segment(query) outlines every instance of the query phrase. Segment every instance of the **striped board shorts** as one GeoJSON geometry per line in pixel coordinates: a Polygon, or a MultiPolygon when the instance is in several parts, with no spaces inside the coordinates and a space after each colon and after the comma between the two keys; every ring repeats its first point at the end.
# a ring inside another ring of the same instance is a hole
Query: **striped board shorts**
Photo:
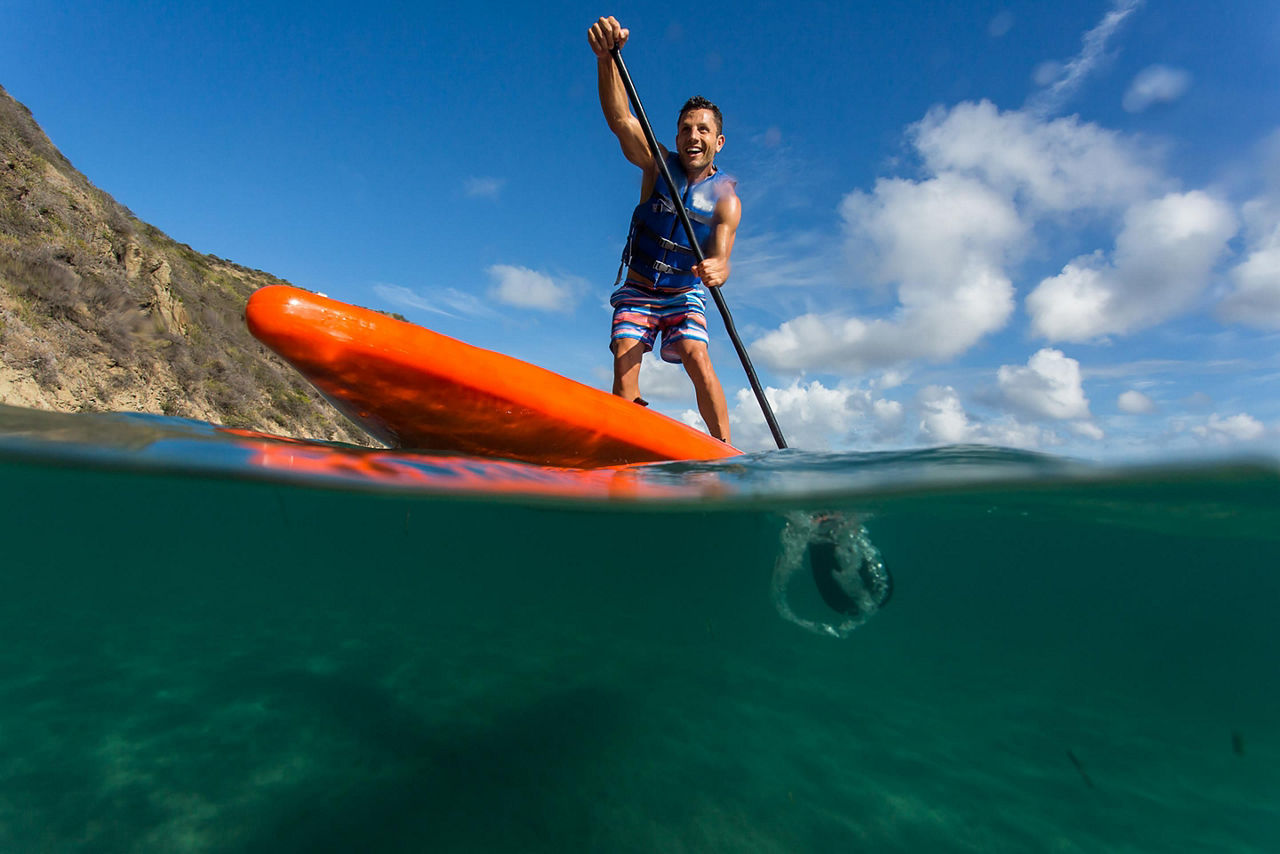
{"type": "Polygon", "coordinates": [[[611,342],[621,339],[634,339],[642,341],[645,352],[651,351],[658,332],[662,334],[660,353],[663,361],[680,364],[681,359],[672,347],[683,338],[709,343],[705,310],[705,296],[700,289],[671,293],[652,291],[625,282],[611,295],[610,304],[614,307],[611,342]]]}

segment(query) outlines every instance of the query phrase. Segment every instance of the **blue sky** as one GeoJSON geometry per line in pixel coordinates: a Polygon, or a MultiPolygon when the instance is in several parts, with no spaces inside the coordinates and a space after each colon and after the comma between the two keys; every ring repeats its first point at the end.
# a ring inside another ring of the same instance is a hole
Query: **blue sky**
{"type": "MultiPolygon", "coordinates": [[[[1280,448],[1280,6],[1272,0],[924,3],[708,3],[692,21],[656,4],[417,4],[64,2],[9,0],[0,7],[0,84],[29,107],[56,145],[100,188],[179,241],[341,299],[403,313],[414,322],[608,388],[608,299],[639,181],[600,117],[586,29],[598,14],[614,14],[633,32],[625,56],[661,140],[673,140],[675,112],[689,94],[706,94],[724,109],[727,143],[717,163],[737,176],[745,209],[726,297],[792,446],[868,450],[977,440],[1101,459],[1280,448]]],[[[720,321],[712,315],[713,356],[730,399],[736,444],[748,449],[772,446],[720,321]]],[[[678,369],[647,362],[640,379],[644,396],[673,416],[696,420],[690,386],[678,369]]]]}

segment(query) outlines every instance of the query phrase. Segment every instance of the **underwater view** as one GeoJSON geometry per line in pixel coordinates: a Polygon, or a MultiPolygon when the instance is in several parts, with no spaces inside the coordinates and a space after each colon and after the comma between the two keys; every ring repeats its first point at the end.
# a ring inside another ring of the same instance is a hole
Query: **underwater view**
{"type": "Polygon", "coordinates": [[[777,451],[719,461],[583,471],[286,440],[159,416],[63,415],[0,406],[0,851],[512,851],[691,852],[970,851],[1280,851],[1280,467],[1273,458],[1116,467],[977,445],[862,454],[777,451]]]}

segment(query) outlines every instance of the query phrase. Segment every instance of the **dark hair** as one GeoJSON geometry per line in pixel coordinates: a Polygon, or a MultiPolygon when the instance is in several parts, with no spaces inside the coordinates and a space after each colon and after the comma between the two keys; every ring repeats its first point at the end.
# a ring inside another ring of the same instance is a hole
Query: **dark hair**
{"type": "Polygon", "coordinates": [[[717,130],[717,134],[723,134],[723,121],[720,109],[712,102],[706,98],[700,95],[696,95],[688,99],[682,107],[678,115],[678,124],[689,111],[705,109],[711,111],[715,119],[717,130]]]}

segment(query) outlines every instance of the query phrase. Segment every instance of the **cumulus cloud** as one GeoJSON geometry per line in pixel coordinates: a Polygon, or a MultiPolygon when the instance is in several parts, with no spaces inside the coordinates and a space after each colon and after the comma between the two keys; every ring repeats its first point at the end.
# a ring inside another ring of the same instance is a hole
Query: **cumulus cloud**
{"type": "MultiPolygon", "coordinates": [[[[765,387],[765,395],[790,446],[803,449],[822,450],[847,444],[852,437],[862,444],[891,439],[900,433],[904,417],[902,405],[896,401],[878,398],[869,389],[841,386],[831,388],[818,381],[794,382],[786,388],[765,387]]],[[[735,445],[746,450],[772,448],[774,443],[754,394],[747,388],[737,393],[730,416],[735,445]]]]}
{"type": "Polygon", "coordinates": [[[550,275],[523,267],[507,265],[492,265],[485,270],[496,283],[490,292],[491,296],[500,302],[519,307],[545,311],[563,310],[573,302],[575,288],[567,282],[554,280],[550,275]]]}
{"type": "Polygon", "coordinates": [[[872,194],[856,191],[845,198],[841,210],[851,241],[856,244],[876,284],[897,283],[899,307],[891,318],[866,320],[840,315],[807,314],[787,322],[752,345],[765,363],[782,371],[821,366],[839,370],[888,365],[912,358],[946,359],[964,351],[985,335],[1004,326],[1013,309],[1013,286],[1003,269],[1005,254],[1025,235],[1025,227],[1010,201],[976,180],[950,173],[922,181],[881,179],[872,194]]]}
{"type": "Polygon", "coordinates": [[[908,132],[930,170],[956,172],[980,179],[986,185],[1024,204],[1033,213],[1055,213],[1126,206],[1147,197],[1164,182],[1158,171],[1151,166],[1152,155],[1127,138],[1074,116],[1047,121],[1023,111],[999,111],[990,101],[960,103],[949,110],[934,108],[908,132]]]}
{"type": "Polygon", "coordinates": [[[1262,423],[1246,412],[1224,417],[1214,412],[1204,424],[1193,427],[1191,432],[1200,437],[1221,444],[1252,441],[1262,438],[1266,431],[1262,423]]]}
{"type": "Polygon", "coordinates": [[[936,284],[969,267],[997,267],[1011,243],[1024,236],[1026,227],[1008,197],[983,182],[945,169],[928,180],[878,179],[873,195],[856,191],[845,197],[839,210],[851,235],[866,241],[873,252],[873,270],[881,282],[899,281],[909,288],[918,283],[936,284]]]}
{"type": "Polygon", "coordinates": [[[921,389],[917,397],[920,414],[918,440],[928,444],[962,444],[966,443],[991,444],[1013,447],[1033,448],[1061,444],[1061,439],[1053,432],[1032,424],[1026,424],[1011,416],[1005,416],[991,422],[984,423],[973,420],[966,411],[956,390],[950,386],[931,385],[921,389]]]}
{"type": "Polygon", "coordinates": [[[965,411],[958,394],[953,387],[932,385],[922,389],[918,397],[921,414],[919,429],[920,438],[926,442],[940,444],[956,444],[972,441],[976,438],[977,430],[965,411]]]}
{"type": "Polygon", "coordinates": [[[1172,102],[1182,96],[1190,85],[1191,75],[1187,71],[1162,65],[1152,65],[1142,70],[1134,79],[1123,97],[1122,106],[1127,112],[1142,112],[1154,104],[1172,102]]]}
{"type": "Polygon", "coordinates": [[[904,417],[904,410],[901,402],[883,399],[873,401],[872,411],[879,433],[883,436],[896,435],[903,423],[904,417]]]}
{"type": "Polygon", "coordinates": [[[1209,273],[1237,229],[1234,215],[1227,205],[1201,191],[1174,193],[1130,207],[1110,260],[1098,253],[1073,260],[1059,275],[1043,280],[1026,299],[1034,333],[1053,340],[1081,341],[1112,333],[1125,333],[1155,325],[1188,307],[1207,285],[1209,273]]]}
{"type": "MultiPolygon", "coordinates": [[[[840,205],[845,256],[868,309],[818,310],[796,297],[796,315],[758,336],[751,347],[762,363],[781,372],[829,371],[839,373],[901,368],[919,359],[945,363],[1006,327],[1014,316],[1014,276],[1023,260],[1042,257],[1053,236],[1067,229],[1074,240],[1107,228],[1111,245],[1089,254],[1054,258],[1059,274],[1030,281],[1025,304],[1031,332],[1052,342],[1089,340],[1140,331],[1194,307],[1205,294],[1238,226],[1232,207],[1203,191],[1182,191],[1160,166],[1161,154],[1152,144],[1071,116],[1054,117],[1055,109],[1105,61],[1118,28],[1141,6],[1140,0],[1114,0],[1104,18],[1084,38],[1080,54],[1061,65],[1054,80],[1021,110],[1002,111],[986,100],[933,108],[906,132],[920,166],[918,175],[880,178],[872,189],[849,192],[840,205]]],[[[1004,401],[1029,420],[1051,418],[1079,437],[1099,438],[1079,376],[1079,364],[1048,348],[1021,366],[1005,365],[999,378],[1004,401]]],[[[967,441],[1056,442],[1056,433],[1011,419],[974,420],[938,386],[921,400],[921,436],[932,442],[965,435],[967,441]]],[[[1266,316],[1272,291],[1272,229],[1252,245],[1256,252],[1233,275],[1235,290],[1221,305],[1222,314],[1266,316]]]]}
{"type": "Polygon", "coordinates": [[[1077,360],[1067,357],[1059,350],[1046,348],[1035,353],[1025,366],[1006,365],[999,368],[997,375],[998,384],[1005,398],[1014,408],[1035,416],[1062,420],[1090,418],[1089,402],[1083,391],[1080,368],[1077,360]]]}
{"type": "Polygon", "coordinates": [[[1080,52],[1062,66],[1056,77],[1044,81],[1047,87],[1030,98],[1027,105],[1032,114],[1047,115],[1058,111],[1092,73],[1107,60],[1107,45],[1127,18],[1142,5],[1143,0],[1114,0],[1111,7],[1099,23],[1084,35],[1080,52]]]}
{"type": "Polygon", "coordinates": [[[1266,329],[1280,329],[1280,203],[1274,203],[1266,199],[1254,199],[1244,205],[1243,214],[1249,239],[1246,257],[1230,271],[1232,289],[1219,305],[1219,313],[1224,319],[1266,329]]]}
{"type": "MultiPolygon", "coordinates": [[[[966,411],[959,392],[950,385],[930,385],[918,391],[912,400],[905,402],[878,397],[874,387],[828,386],[819,381],[795,382],[785,388],[767,387],[765,392],[791,447],[821,451],[833,447],[872,447],[916,441],[931,445],[986,444],[1034,449],[1063,445],[1064,440],[1056,431],[1008,413],[976,418],[966,411]]],[[[733,397],[730,415],[735,445],[746,450],[760,450],[775,447],[754,395],[746,388],[733,397]]],[[[1062,424],[1074,436],[1096,441],[1104,437],[1103,431],[1088,418],[1088,413],[1062,424]]],[[[689,408],[678,416],[686,423],[700,428],[704,426],[697,412],[689,408]]],[[[1069,410],[1079,416],[1078,406],[1069,410]]]]}
{"type": "Polygon", "coordinates": [[[1120,394],[1117,399],[1117,407],[1123,412],[1129,414],[1149,414],[1155,411],[1155,403],[1149,396],[1139,391],[1130,389],[1120,394]]]}
{"type": "Polygon", "coordinates": [[[881,390],[891,389],[900,386],[907,381],[908,377],[907,373],[903,371],[894,369],[884,371],[875,382],[875,387],[881,390]]]}
{"type": "Polygon", "coordinates": [[[682,365],[665,362],[651,351],[643,356],[640,380],[641,394],[647,399],[677,400],[691,402],[693,398],[693,387],[682,365]]]}
{"type": "Polygon", "coordinates": [[[847,253],[858,269],[862,286],[880,290],[896,289],[897,303],[888,316],[868,317],[812,312],[788,320],[752,344],[763,362],[778,371],[821,369],[845,371],[888,366],[922,358],[939,361],[954,357],[1006,325],[1013,312],[1014,289],[1007,268],[1023,255],[1039,218],[1081,211],[1118,211],[1149,198],[1167,182],[1151,164],[1152,154],[1121,136],[1074,117],[1046,121],[1018,111],[1003,112],[987,101],[933,109],[907,133],[922,159],[925,175],[922,179],[888,178],[878,180],[872,192],[851,192],[840,205],[847,253]]]}
{"type": "Polygon", "coordinates": [[[1079,436],[1096,441],[1102,440],[1105,436],[1104,431],[1094,423],[1090,421],[1078,421],[1070,425],[1072,432],[1079,436]]]}

